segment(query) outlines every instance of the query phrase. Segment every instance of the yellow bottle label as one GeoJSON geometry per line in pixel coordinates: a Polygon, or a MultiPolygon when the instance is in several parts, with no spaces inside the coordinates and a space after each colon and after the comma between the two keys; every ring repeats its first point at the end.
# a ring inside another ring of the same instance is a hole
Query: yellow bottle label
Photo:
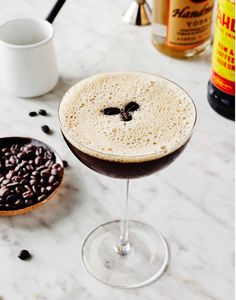
{"type": "Polygon", "coordinates": [[[216,20],[214,36],[213,53],[212,60],[212,71],[211,80],[214,85],[223,92],[231,95],[235,95],[235,5],[234,1],[230,0],[218,0],[218,3],[216,20]]]}
{"type": "Polygon", "coordinates": [[[187,50],[198,46],[210,39],[211,31],[212,14],[214,5],[214,0],[169,0],[168,12],[167,29],[166,45],[171,48],[183,50],[187,50]]]}

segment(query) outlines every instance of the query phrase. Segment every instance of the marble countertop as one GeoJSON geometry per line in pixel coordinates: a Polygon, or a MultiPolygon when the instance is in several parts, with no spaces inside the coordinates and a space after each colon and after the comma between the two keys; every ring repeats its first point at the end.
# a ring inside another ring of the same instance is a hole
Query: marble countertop
{"type": "MultiPolygon", "coordinates": [[[[153,47],[150,41],[150,26],[139,28],[122,23],[121,16],[130,1],[88,0],[72,0],[67,2],[54,23],[56,32],[55,43],[60,73],[60,81],[54,90],[45,96],[33,99],[21,99],[10,95],[0,88],[0,136],[15,135],[32,136],[48,143],[58,151],[62,158],[68,160],[70,166],[66,171],[64,185],[58,197],[44,206],[29,214],[14,217],[0,218],[0,300],[72,300],[83,299],[102,300],[106,299],[119,300],[123,299],[148,300],[233,300],[234,294],[234,166],[234,123],[216,114],[209,106],[206,98],[207,82],[209,78],[211,56],[210,52],[203,57],[194,60],[184,61],[173,59],[158,53],[153,47]],[[131,182],[129,216],[149,223],[165,236],[171,249],[171,263],[166,273],[157,281],[150,285],[140,289],[126,290],[115,289],[102,284],[89,275],[82,264],[80,253],[83,239],[92,228],[108,220],[119,218],[120,210],[120,182],[97,174],[84,167],[71,153],[66,146],[60,133],[57,115],[57,106],[65,91],[78,80],[97,73],[116,70],[132,70],[154,73],[169,78],[185,88],[195,101],[198,112],[198,122],[191,142],[182,156],[178,158],[174,164],[157,174],[131,182]],[[29,249],[33,254],[33,259],[28,262],[21,261],[16,257],[21,249],[29,249]],[[28,111],[45,108],[51,116],[32,118],[28,117],[28,111]],[[46,123],[54,130],[52,135],[45,135],[39,127],[46,123]]],[[[1,0],[0,7],[0,18],[1,22],[14,17],[31,16],[44,18],[55,1],[1,0]]]]}

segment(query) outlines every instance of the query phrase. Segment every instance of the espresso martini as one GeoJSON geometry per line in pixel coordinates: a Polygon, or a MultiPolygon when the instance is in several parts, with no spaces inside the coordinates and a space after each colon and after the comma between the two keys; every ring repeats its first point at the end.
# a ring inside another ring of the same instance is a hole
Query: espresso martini
{"type": "Polygon", "coordinates": [[[93,76],[81,81],[68,90],[61,102],[59,110],[59,115],[62,131],[68,145],[72,151],[85,165],[98,172],[115,178],[133,178],[148,175],[161,169],[173,161],[182,151],[189,140],[196,117],[195,107],[189,95],[175,83],[163,78],[148,74],[132,72],[115,72],[93,76]]]}
{"type": "Polygon", "coordinates": [[[169,262],[169,248],[163,236],[148,225],[142,222],[127,219],[127,211],[129,188],[129,179],[148,175],[159,170],[172,162],[184,149],[191,137],[196,119],[196,109],[189,95],[177,85],[166,79],[152,75],[134,72],[114,72],[94,76],[81,81],[70,89],[62,99],[59,109],[59,116],[62,133],[69,147],[79,160],[91,169],[103,174],[113,177],[126,179],[121,181],[124,185],[121,209],[121,219],[102,224],[93,229],[85,239],[82,248],[82,260],[89,273],[102,282],[112,286],[126,288],[136,288],[149,284],[161,276],[165,271],[169,262]]]}

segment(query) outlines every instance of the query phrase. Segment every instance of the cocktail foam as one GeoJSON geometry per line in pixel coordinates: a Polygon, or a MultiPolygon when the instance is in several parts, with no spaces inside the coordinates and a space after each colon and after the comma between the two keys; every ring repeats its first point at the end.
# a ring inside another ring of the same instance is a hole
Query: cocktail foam
{"type": "Polygon", "coordinates": [[[164,78],[148,74],[133,72],[115,72],[111,73],[100,74],[81,81],[69,89],[62,99],[59,110],[59,116],[63,133],[70,143],[80,150],[90,155],[107,160],[126,162],[140,162],[148,160],[157,159],[166,155],[181,147],[189,139],[196,117],[196,111],[193,102],[187,93],[174,83],[164,78]],[[138,110],[131,112],[132,120],[126,122],[122,119],[120,114],[112,115],[104,115],[103,110],[109,107],[116,107],[122,110],[130,102],[136,102],[140,106],[138,110]]]}

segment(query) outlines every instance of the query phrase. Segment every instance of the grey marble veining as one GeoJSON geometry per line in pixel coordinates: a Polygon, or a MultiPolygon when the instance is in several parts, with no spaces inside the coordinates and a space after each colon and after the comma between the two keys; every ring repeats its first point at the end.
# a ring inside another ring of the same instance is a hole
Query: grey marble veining
{"type": "MultiPolygon", "coordinates": [[[[128,7],[129,1],[89,0],[72,0],[67,2],[55,21],[56,39],[55,43],[61,78],[55,89],[47,95],[33,99],[20,99],[10,95],[0,88],[0,135],[29,135],[49,143],[62,157],[67,159],[70,165],[66,172],[64,185],[57,198],[36,211],[25,215],[0,219],[0,300],[102,300],[107,299],[120,300],[125,299],[134,300],[233,300],[234,262],[234,123],[219,116],[209,107],[206,97],[206,89],[210,68],[210,52],[203,57],[193,60],[185,61],[172,59],[157,52],[150,43],[150,27],[138,28],[121,23],[121,14],[128,7]],[[192,140],[182,156],[178,158],[174,164],[157,174],[131,182],[129,217],[147,222],[161,232],[167,238],[171,251],[171,263],[166,273],[156,282],[146,287],[132,290],[123,290],[111,288],[100,283],[90,276],[83,267],[80,254],[82,242],[87,233],[95,226],[108,220],[118,218],[120,213],[121,181],[101,176],[89,170],[73,157],[62,139],[57,118],[57,106],[64,93],[69,87],[82,78],[98,73],[113,70],[137,70],[161,75],[174,81],[185,88],[193,98],[198,110],[198,121],[192,140]],[[35,255],[30,262],[19,261],[17,254],[23,248],[29,249],[35,255]],[[28,111],[45,108],[51,116],[32,118],[28,117],[28,111]],[[39,129],[42,124],[47,124],[54,130],[53,135],[47,136],[39,129]]],[[[32,16],[43,18],[55,1],[2,0],[0,4],[0,21],[2,22],[13,17],[32,16]]]]}

